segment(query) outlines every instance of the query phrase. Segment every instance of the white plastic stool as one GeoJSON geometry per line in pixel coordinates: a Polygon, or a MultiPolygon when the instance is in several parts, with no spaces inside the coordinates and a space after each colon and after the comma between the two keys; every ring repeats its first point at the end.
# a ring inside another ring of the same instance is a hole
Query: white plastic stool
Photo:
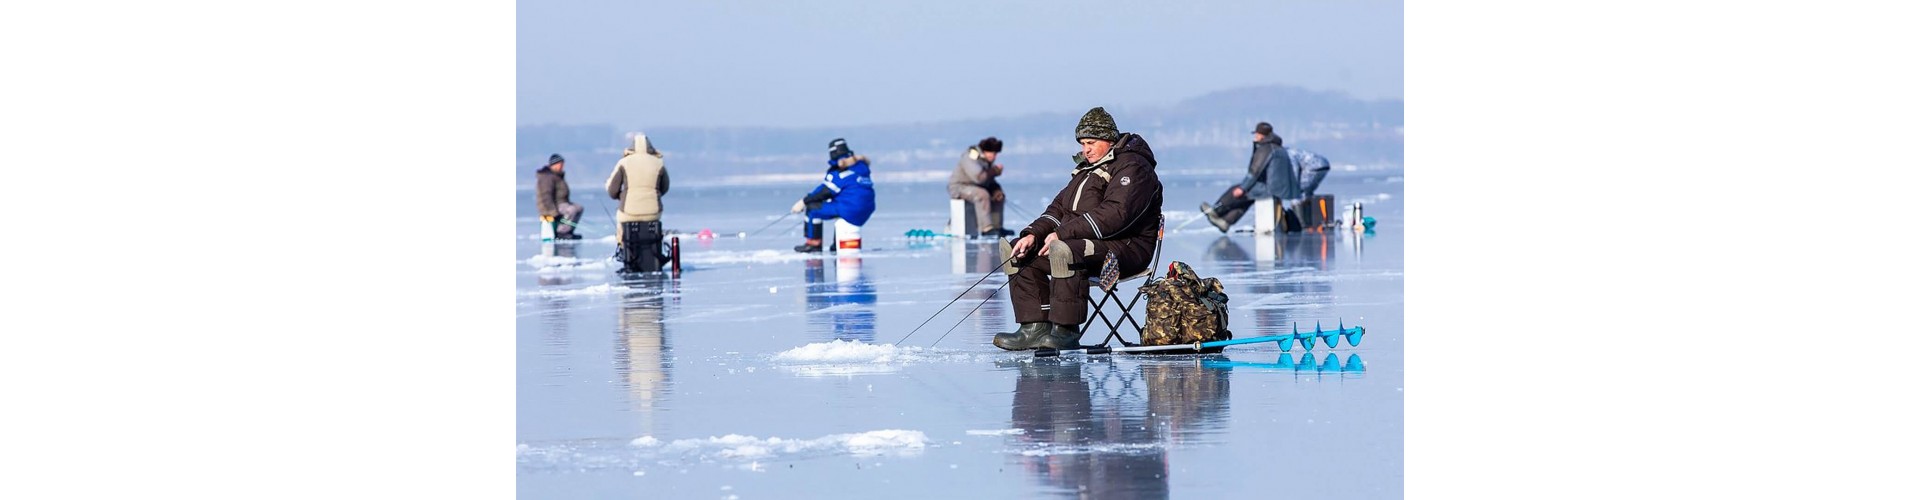
{"type": "Polygon", "coordinates": [[[1254,217],[1255,235],[1272,235],[1275,231],[1277,215],[1273,198],[1263,196],[1255,200],[1253,207],[1249,214],[1254,217]]]}
{"type": "Polygon", "coordinates": [[[837,253],[846,254],[857,253],[861,247],[860,226],[849,223],[844,219],[836,218],[833,225],[834,240],[837,253]]]}
{"type": "Polygon", "coordinates": [[[555,256],[555,222],[538,221],[540,228],[541,251],[540,255],[550,257],[555,256]]]}
{"type": "Polygon", "coordinates": [[[969,238],[975,238],[980,236],[976,213],[970,201],[961,199],[950,199],[949,211],[950,215],[946,234],[963,235],[969,238]]]}

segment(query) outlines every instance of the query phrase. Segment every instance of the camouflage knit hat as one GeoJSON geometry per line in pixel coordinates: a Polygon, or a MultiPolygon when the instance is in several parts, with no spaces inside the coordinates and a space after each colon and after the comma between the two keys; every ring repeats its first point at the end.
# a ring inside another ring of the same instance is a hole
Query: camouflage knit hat
{"type": "Polygon", "coordinates": [[[1120,136],[1116,125],[1112,117],[1101,107],[1094,107],[1082,117],[1076,129],[1076,139],[1093,138],[1113,142],[1117,142],[1120,136]]]}

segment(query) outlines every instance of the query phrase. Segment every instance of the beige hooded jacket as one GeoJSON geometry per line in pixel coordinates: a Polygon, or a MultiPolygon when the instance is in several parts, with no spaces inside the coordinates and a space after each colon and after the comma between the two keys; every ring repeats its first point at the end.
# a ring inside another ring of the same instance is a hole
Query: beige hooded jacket
{"type": "Polygon", "coordinates": [[[663,208],[660,197],[668,192],[669,186],[668,174],[664,166],[663,155],[656,150],[644,134],[636,134],[633,138],[633,145],[616,165],[606,185],[608,196],[621,201],[615,222],[658,221],[663,208]]]}

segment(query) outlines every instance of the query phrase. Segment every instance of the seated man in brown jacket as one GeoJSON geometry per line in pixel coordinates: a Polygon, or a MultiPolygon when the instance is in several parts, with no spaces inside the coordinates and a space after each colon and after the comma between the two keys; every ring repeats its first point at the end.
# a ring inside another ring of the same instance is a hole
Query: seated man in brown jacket
{"type": "Polygon", "coordinates": [[[1077,163],[1071,179],[1039,217],[1022,230],[1016,243],[1002,242],[1003,255],[1013,255],[1010,274],[1015,320],[1021,325],[1017,331],[995,335],[993,344],[1006,350],[1022,350],[1038,348],[1071,349],[1079,346],[1079,326],[1088,315],[1089,273],[1096,272],[1108,258],[1116,259],[1121,276],[1137,274],[1150,265],[1161,217],[1161,185],[1154,170],[1155,159],[1146,141],[1137,134],[1119,132],[1112,117],[1096,106],[1082,118],[1075,132],[1083,151],[1072,158],[1077,163]],[[1031,266],[1036,257],[1046,257],[1046,265],[1031,266]]]}

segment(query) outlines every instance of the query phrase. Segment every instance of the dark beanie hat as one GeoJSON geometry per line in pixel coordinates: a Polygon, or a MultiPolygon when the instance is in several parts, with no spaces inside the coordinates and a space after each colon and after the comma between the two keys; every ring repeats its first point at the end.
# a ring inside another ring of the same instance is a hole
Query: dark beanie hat
{"type": "Polygon", "coordinates": [[[1268,122],[1259,122],[1256,126],[1253,132],[1269,135],[1273,135],[1273,128],[1268,122]]]}
{"type": "Polygon", "coordinates": [[[1093,138],[1117,143],[1120,135],[1113,119],[1102,107],[1094,107],[1082,117],[1076,129],[1076,139],[1093,138]]]}
{"type": "Polygon", "coordinates": [[[559,154],[555,153],[550,156],[547,166],[551,166],[555,164],[564,162],[564,158],[559,154]]]}
{"type": "Polygon", "coordinates": [[[996,153],[1002,151],[1003,143],[999,139],[990,136],[980,141],[977,145],[978,149],[983,152],[994,152],[996,153]]]}
{"type": "Polygon", "coordinates": [[[836,160],[842,157],[854,155],[852,151],[847,145],[845,139],[841,138],[837,138],[829,142],[829,152],[830,160],[836,160]]]}

